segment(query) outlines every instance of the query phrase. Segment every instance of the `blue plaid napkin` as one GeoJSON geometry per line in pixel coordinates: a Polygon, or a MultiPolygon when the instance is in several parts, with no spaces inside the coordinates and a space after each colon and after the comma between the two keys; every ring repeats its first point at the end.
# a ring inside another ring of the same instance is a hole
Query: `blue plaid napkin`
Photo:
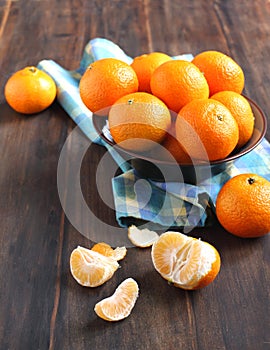
{"type": "MultiPolygon", "coordinates": [[[[112,186],[117,220],[120,226],[128,226],[139,219],[149,224],[150,228],[179,227],[188,230],[196,226],[205,226],[207,218],[206,203],[215,203],[216,197],[223,184],[230,178],[240,173],[254,172],[270,180],[270,162],[269,158],[270,144],[264,139],[256,149],[234,162],[223,172],[201,183],[197,186],[180,183],[162,183],[154,182],[148,179],[141,178],[131,166],[119,155],[115,149],[102,140],[93,125],[92,112],[87,109],[81,100],[79,93],[79,84],[81,76],[90,63],[101,58],[114,57],[122,60],[130,64],[132,60],[119,46],[104,38],[95,38],[86,45],[79,68],[73,71],[68,71],[52,60],[44,60],[38,63],[38,67],[48,73],[55,80],[57,87],[57,100],[67,113],[91,141],[106,147],[122,171],[122,174],[112,179],[112,186]]],[[[193,57],[190,53],[172,57],[190,61],[193,57]]]]}

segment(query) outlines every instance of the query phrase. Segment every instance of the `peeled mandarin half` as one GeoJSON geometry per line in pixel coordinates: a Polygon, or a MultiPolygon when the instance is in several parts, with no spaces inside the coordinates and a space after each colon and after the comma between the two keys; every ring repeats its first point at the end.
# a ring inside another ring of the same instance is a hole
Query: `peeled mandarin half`
{"type": "Polygon", "coordinates": [[[116,260],[110,257],[105,256],[95,251],[79,246],[72,251],[70,258],[70,269],[71,273],[74,278],[80,285],[90,287],[96,287],[101,285],[110,279],[119,267],[119,265],[116,260]]]}
{"type": "Polygon", "coordinates": [[[217,250],[210,244],[201,240],[191,237],[190,237],[178,232],[166,232],[153,244],[151,253],[154,266],[158,273],[165,279],[177,287],[188,290],[193,290],[205,287],[206,286],[213,282],[220,270],[220,256],[217,250]]]}

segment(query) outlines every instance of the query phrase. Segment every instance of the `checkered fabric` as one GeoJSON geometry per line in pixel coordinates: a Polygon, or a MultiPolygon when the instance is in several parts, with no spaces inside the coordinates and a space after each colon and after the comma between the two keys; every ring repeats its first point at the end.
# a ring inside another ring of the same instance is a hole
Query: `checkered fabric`
{"type": "MultiPolygon", "coordinates": [[[[250,172],[259,174],[270,180],[270,144],[264,139],[258,147],[233,163],[221,173],[202,182],[196,186],[183,183],[162,183],[154,182],[148,179],[141,178],[137,172],[119,155],[115,149],[102,140],[93,125],[92,112],[87,109],[81,100],[79,93],[79,83],[82,75],[89,64],[101,58],[114,57],[122,60],[128,63],[132,63],[132,58],[125,54],[119,46],[108,40],[101,38],[95,38],[86,45],[79,68],[74,71],[68,71],[52,60],[44,60],[39,63],[38,67],[48,73],[56,81],[58,102],[91,141],[107,148],[111,155],[122,171],[121,175],[112,179],[112,186],[117,220],[120,226],[128,226],[138,219],[148,223],[151,228],[165,228],[172,227],[191,228],[197,226],[204,226],[207,219],[206,203],[214,204],[219,190],[226,181],[237,174],[250,172]]],[[[184,59],[190,61],[193,57],[190,53],[172,57],[176,59],[184,59]]]]}

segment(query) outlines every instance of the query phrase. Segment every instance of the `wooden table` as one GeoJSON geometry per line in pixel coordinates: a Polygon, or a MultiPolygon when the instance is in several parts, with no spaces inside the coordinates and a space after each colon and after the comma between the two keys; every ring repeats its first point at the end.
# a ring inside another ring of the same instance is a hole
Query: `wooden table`
{"type": "MultiPolygon", "coordinates": [[[[245,93],[258,103],[267,115],[270,109],[269,93],[270,89],[270,2],[265,0],[249,1],[202,1],[116,0],[112,1],[62,0],[0,0],[0,84],[1,88],[0,125],[1,168],[0,175],[0,212],[1,218],[0,241],[0,349],[27,349],[94,349],[189,349],[243,349],[247,350],[270,349],[270,311],[269,288],[270,274],[269,261],[270,236],[252,240],[242,240],[226,233],[218,224],[206,229],[195,229],[192,233],[214,244],[220,252],[222,260],[221,272],[215,282],[203,290],[192,292],[180,290],[170,286],[154,271],[150,257],[150,250],[130,249],[114,277],[102,287],[91,289],[79,286],[69,273],[69,259],[71,251],[78,245],[91,246],[91,242],[68,222],[59,199],[57,185],[57,166],[62,147],[75,125],[57,102],[39,115],[24,116],[12,111],[3,98],[3,86],[13,72],[28,65],[35,65],[44,58],[51,58],[66,68],[73,69],[78,67],[85,44],[93,37],[104,37],[118,43],[131,57],[154,50],[166,52],[172,55],[189,52],[196,53],[209,49],[220,50],[232,56],[244,69],[246,78],[245,93]],[[96,316],[93,309],[96,302],[111,294],[118,284],[127,277],[134,277],[140,285],[140,296],[130,317],[119,323],[107,323],[96,316]]],[[[83,193],[91,209],[101,221],[117,229],[114,210],[103,203],[95,186],[96,169],[105,151],[101,146],[92,145],[86,153],[81,171],[83,193]]],[[[99,226],[95,224],[86,228],[91,233],[98,232],[99,226]]],[[[105,188],[111,192],[111,181],[104,181],[105,188]]],[[[269,127],[266,135],[270,139],[269,127]]],[[[79,207],[76,213],[80,217],[79,207]]]]}

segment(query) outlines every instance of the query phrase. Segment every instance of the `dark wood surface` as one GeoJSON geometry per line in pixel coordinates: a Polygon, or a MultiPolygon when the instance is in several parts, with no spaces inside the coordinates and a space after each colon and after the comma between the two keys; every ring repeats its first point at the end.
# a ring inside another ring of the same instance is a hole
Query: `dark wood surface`
{"type": "MultiPolygon", "coordinates": [[[[270,349],[270,311],[269,288],[270,275],[269,260],[270,236],[253,240],[242,240],[226,233],[217,223],[206,229],[196,229],[191,233],[214,244],[220,252],[222,260],[221,272],[215,282],[203,290],[190,292],[170,287],[153,269],[149,250],[130,249],[119,270],[109,282],[96,289],[84,288],[77,284],[69,272],[69,255],[77,245],[91,246],[92,242],[74,228],[66,217],[59,199],[57,187],[57,166],[61,150],[67,137],[76,126],[56,101],[47,111],[28,117],[16,113],[6,103],[3,95],[4,83],[13,72],[28,65],[35,65],[44,58],[50,58],[69,69],[77,69],[85,44],[93,37],[104,37],[117,42],[131,57],[154,50],[167,52],[172,55],[188,52],[196,53],[209,49],[220,50],[232,56],[244,68],[246,79],[245,94],[254,99],[269,116],[270,110],[270,40],[270,2],[265,0],[251,1],[179,1],[140,0],[136,1],[40,0],[0,0],[0,147],[1,151],[0,176],[0,349],[53,349],[57,350],[110,349],[230,349],[270,349]],[[126,277],[134,277],[140,285],[140,296],[130,317],[118,323],[107,323],[96,316],[93,309],[96,302],[111,294],[118,284],[126,277]]],[[[81,172],[83,191],[89,205],[98,217],[109,226],[117,228],[114,211],[101,200],[95,186],[95,170],[106,150],[93,144],[85,156],[81,172]]],[[[104,187],[111,193],[111,181],[103,181],[104,187]]],[[[86,227],[89,232],[98,232],[98,225],[86,227]]],[[[270,139],[269,127],[266,135],[270,139]]]]}

